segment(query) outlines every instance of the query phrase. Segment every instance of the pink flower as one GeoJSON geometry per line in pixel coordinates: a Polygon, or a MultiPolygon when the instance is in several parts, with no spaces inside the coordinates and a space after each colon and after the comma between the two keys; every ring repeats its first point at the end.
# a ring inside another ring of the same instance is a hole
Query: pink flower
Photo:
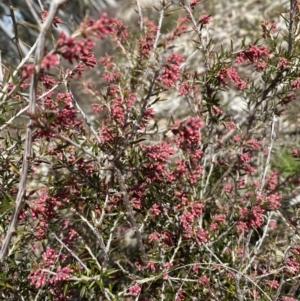
{"type": "Polygon", "coordinates": [[[266,280],[267,285],[271,288],[275,288],[275,289],[279,287],[279,284],[277,280],[266,280]]]}
{"type": "Polygon", "coordinates": [[[183,96],[184,95],[188,95],[190,91],[190,87],[188,82],[183,82],[183,83],[179,85],[178,90],[179,95],[183,96]]]}
{"type": "Polygon", "coordinates": [[[239,234],[245,231],[246,230],[248,230],[248,226],[245,222],[241,221],[238,221],[236,225],[237,231],[239,234]]]}
{"type": "Polygon", "coordinates": [[[27,78],[31,77],[31,76],[34,72],[35,71],[35,67],[34,64],[24,64],[23,68],[22,69],[22,75],[23,79],[27,79],[27,78]]]}
{"type": "Polygon", "coordinates": [[[287,59],[283,57],[279,57],[278,64],[278,68],[283,69],[285,69],[288,65],[289,63],[287,59]]]}
{"type": "Polygon", "coordinates": [[[34,270],[29,274],[28,278],[30,281],[30,285],[36,287],[34,288],[38,289],[43,286],[47,282],[47,278],[45,274],[45,273],[40,270],[34,270]]]}
{"type": "Polygon", "coordinates": [[[153,204],[151,208],[150,209],[150,213],[152,213],[154,215],[159,215],[161,212],[161,210],[160,210],[158,205],[157,204],[153,204]]]}
{"type": "Polygon", "coordinates": [[[200,141],[201,135],[200,130],[202,127],[202,120],[199,118],[191,117],[187,119],[187,120],[180,123],[177,120],[176,124],[178,127],[173,128],[172,131],[174,135],[178,136],[178,140],[177,141],[178,146],[182,148],[193,148],[197,146],[200,141]]]}
{"type": "Polygon", "coordinates": [[[139,47],[139,49],[138,53],[142,56],[147,56],[149,55],[151,50],[152,50],[153,45],[154,35],[152,33],[148,33],[144,38],[139,39],[137,43],[139,47]]]}
{"type": "Polygon", "coordinates": [[[239,155],[240,159],[242,162],[246,162],[250,160],[251,158],[249,153],[247,152],[244,153],[239,155]]]}
{"type": "Polygon", "coordinates": [[[236,124],[234,122],[230,121],[228,122],[223,122],[224,125],[227,130],[230,131],[236,129],[236,124]]]}
{"type": "Polygon", "coordinates": [[[52,67],[58,65],[58,60],[56,55],[51,54],[47,54],[43,59],[41,64],[41,68],[47,68],[45,69],[49,70],[51,66],[52,67]]]}
{"type": "Polygon", "coordinates": [[[255,300],[259,298],[259,292],[256,290],[250,290],[249,293],[254,299],[255,300]]]}
{"type": "Polygon", "coordinates": [[[151,272],[155,272],[156,270],[156,263],[152,262],[148,262],[147,265],[147,270],[148,268],[151,272]]]}
{"type": "Polygon", "coordinates": [[[211,20],[211,16],[206,14],[203,14],[198,20],[198,24],[200,24],[204,25],[209,24],[211,20]]]}
{"type": "Polygon", "coordinates": [[[218,73],[217,76],[218,80],[220,85],[226,85],[225,80],[227,79],[232,82],[235,83],[238,88],[238,89],[242,90],[246,88],[247,85],[246,82],[241,79],[237,73],[236,69],[232,67],[224,68],[223,66],[218,73]]]}
{"type": "Polygon", "coordinates": [[[111,116],[114,117],[115,121],[116,121],[121,124],[123,124],[125,119],[125,113],[124,108],[122,104],[122,100],[121,97],[117,97],[111,101],[111,116]]]}
{"type": "Polygon", "coordinates": [[[191,0],[190,5],[190,6],[193,10],[194,8],[201,0],[191,0]]]}
{"type": "Polygon", "coordinates": [[[63,267],[59,266],[56,271],[56,275],[52,277],[49,281],[49,282],[53,284],[58,282],[60,281],[67,280],[70,276],[71,272],[72,274],[72,269],[68,266],[61,268],[63,267]]]}
{"type": "Polygon", "coordinates": [[[261,23],[261,25],[263,32],[262,37],[265,38],[270,37],[270,33],[274,33],[278,30],[277,29],[276,23],[270,23],[270,21],[266,19],[261,23]]]}
{"type": "Polygon", "coordinates": [[[149,238],[149,242],[154,242],[159,241],[159,240],[161,236],[157,231],[155,232],[150,234],[148,238],[149,238]]]}
{"type": "Polygon", "coordinates": [[[241,139],[238,135],[234,135],[232,139],[234,142],[240,142],[241,140],[241,139]]]}
{"type": "Polygon", "coordinates": [[[292,81],[291,84],[292,88],[296,88],[299,89],[300,87],[300,78],[296,78],[298,79],[292,81]]]}
{"type": "Polygon", "coordinates": [[[92,112],[98,113],[102,113],[104,112],[104,108],[103,105],[98,104],[94,103],[92,105],[92,112]]]}
{"type": "Polygon", "coordinates": [[[187,17],[179,17],[177,21],[177,26],[173,32],[169,34],[167,38],[169,42],[170,41],[173,40],[177,37],[178,37],[182,34],[187,31],[188,25],[187,26],[188,21],[189,21],[187,17]]]}
{"type": "Polygon", "coordinates": [[[291,249],[294,254],[299,255],[300,255],[300,246],[292,246],[291,249]]]}
{"type": "Polygon", "coordinates": [[[197,231],[196,236],[196,241],[199,245],[200,244],[203,242],[207,242],[208,231],[201,228],[197,231]]]}
{"type": "Polygon", "coordinates": [[[292,257],[289,257],[286,261],[287,271],[288,269],[289,273],[294,274],[298,273],[299,269],[299,263],[296,258],[292,257]]]}
{"type": "Polygon", "coordinates": [[[240,52],[239,53],[236,58],[236,62],[239,64],[240,64],[244,62],[257,62],[261,60],[262,60],[263,57],[267,57],[267,59],[270,55],[266,47],[264,46],[258,47],[260,46],[254,45],[249,45],[246,49],[240,52]]]}
{"type": "MultiPolygon", "coordinates": [[[[53,26],[57,28],[57,24],[63,24],[64,22],[62,20],[55,16],[52,22],[53,26]]],[[[42,20],[44,23],[48,15],[48,11],[46,10],[44,10],[42,14],[42,20]]]]}
{"type": "Polygon", "coordinates": [[[136,296],[141,292],[141,288],[140,286],[136,284],[137,285],[132,286],[128,289],[128,293],[131,295],[136,296]]]}
{"type": "Polygon", "coordinates": [[[58,256],[55,250],[54,250],[47,246],[46,249],[46,251],[42,254],[42,258],[43,260],[44,266],[52,266],[55,262],[57,260],[57,256],[58,256]]]}
{"type": "Polygon", "coordinates": [[[254,172],[255,170],[251,165],[247,164],[246,163],[243,167],[246,172],[250,174],[254,172]]]}
{"type": "Polygon", "coordinates": [[[279,172],[277,171],[273,172],[269,175],[269,176],[267,180],[268,184],[266,185],[268,185],[268,189],[270,190],[274,190],[276,188],[278,181],[279,176],[279,172]]]}
{"type": "Polygon", "coordinates": [[[215,106],[213,106],[213,110],[216,115],[222,115],[223,113],[223,112],[219,107],[215,106]]]}
{"type": "Polygon", "coordinates": [[[207,286],[210,284],[210,277],[209,279],[206,275],[202,275],[201,277],[200,275],[199,281],[202,285],[207,286]]]}
{"type": "Polygon", "coordinates": [[[260,148],[261,144],[262,143],[255,139],[251,139],[246,142],[246,143],[248,147],[252,150],[256,150],[260,148]]]}
{"type": "Polygon", "coordinates": [[[261,71],[265,69],[266,65],[266,62],[264,61],[259,61],[256,65],[256,67],[255,67],[257,71],[261,71]]]}
{"type": "Polygon", "coordinates": [[[104,66],[109,69],[112,68],[113,64],[113,56],[107,55],[105,57],[101,57],[99,60],[99,64],[100,63],[104,66]]]}
{"type": "Polygon", "coordinates": [[[282,301],[297,301],[299,300],[294,298],[287,296],[283,297],[279,300],[282,301]]]}
{"type": "Polygon", "coordinates": [[[156,79],[161,82],[165,85],[169,87],[173,86],[178,79],[179,79],[180,71],[179,67],[182,62],[184,62],[184,60],[180,54],[174,53],[167,58],[167,63],[165,67],[163,67],[160,76],[156,79]]]}
{"type": "Polygon", "coordinates": [[[221,223],[225,221],[226,217],[226,215],[224,214],[217,214],[213,216],[213,220],[217,222],[220,222],[221,223]]]}
{"type": "Polygon", "coordinates": [[[102,74],[102,78],[109,83],[117,82],[116,81],[120,78],[120,74],[119,71],[109,71],[111,72],[106,72],[102,74]]]}

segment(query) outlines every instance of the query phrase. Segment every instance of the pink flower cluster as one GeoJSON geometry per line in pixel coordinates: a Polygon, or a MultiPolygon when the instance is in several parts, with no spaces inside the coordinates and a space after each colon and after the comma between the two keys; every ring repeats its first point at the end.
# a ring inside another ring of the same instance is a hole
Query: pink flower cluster
{"type": "Polygon", "coordinates": [[[149,184],[154,180],[165,182],[166,181],[171,180],[170,175],[173,174],[167,170],[166,166],[167,160],[173,155],[175,154],[175,151],[169,143],[165,142],[155,145],[145,146],[144,149],[146,155],[150,160],[145,166],[145,172],[146,180],[149,184]]]}
{"type": "Polygon", "coordinates": [[[177,21],[177,25],[174,31],[169,34],[167,38],[169,42],[180,36],[187,31],[188,27],[187,22],[188,24],[188,20],[189,21],[187,17],[179,17],[177,21]]]}
{"type": "Polygon", "coordinates": [[[233,83],[241,90],[245,89],[247,85],[246,82],[241,79],[237,73],[236,69],[232,67],[227,67],[229,68],[222,67],[218,73],[217,76],[218,80],[220,85],[226,85],[226,84],[225,80],[227,79],[233,83]]]}
{"type": "Polygon", "coordinates": [[[236,61],[239,65],[245,62],[256,63],[256,71],[260,71],[264,69],[266,65],[265,58],[269,58],[270,55],[269,52],[265,46],[249,45],[246,49],[238,53],[236,57],[236,61]]]}
{"type": "Polygon", "coordinates": [[[178,94],[182,96],[184,95],[188,95],[191,89],[189,83],[187,81],[183,82],[183,83],[179,85],[178,90],[178,94]]]}
{"type": "Polygon", "coordinates": [[[145,32],[146,30],[145,36],[143,36],[139,39],[137,43],[139,47],[139,48],[138,52],[140,56],[147,56],[149,55],[151,50],[153,47],[153,45],[155,38],[156,33],[158,28],[157,27],[153,22],[147,19],[145,19],[144,22],[145,28],[145,32]]]}
{"type": "Polygon", "coordinates": [[[175,85],[175,82],[179,79],[180,73],[180,71],[179,67],[182,62],[184,62],[184,60],[180,54],[174,53],[167,58],[167,62],[166,66],[163,67],[160,75],[157,80],[162,83],[168,87],[175,85]]]}
{"type": "Polygon", "coordinates": [[[77,114],[75,108],[73,105],[71,96],[67,93],[62,93],[58,92],[55,99],[53,99],[53,93],[50,93],[43,99],[42,104],[45,110],[44,116],[43,114],[40,119],[42,124],[48,125],[44,127],[41,126],[38,130],[39,135],[48,139],[51,137],[55,136],[51,131],[51,129],[59,129],[64,130],[67,128],[80,129],[83,121],[76,119],[77,114]]]}
{"type": "Polygon", "coordinates": [[[72,36],[68,36],[63,32],[61,32],[59,38],[57,42],[56,50],[56,54],[58,54],[69,61],[72,65],[73,60],[80,61],[84,62],[87,66],[93,67],[96,63],[96,59],[94,57],[92,53],[92,49],[96,43],[88,38],[81,40],[77,40],[72,36]]]}
{"type": "Polygon", "coordinates": [[[277,28],[276,23],[271,23],[270,20],[266,19],[261,23],[261,25],[263,32],[262,37],[265,38],[270,37],[271,33],[275,33],[277,30],[277,28]]]}
{"type": "Polygon", "coordinates": [[[201,0],[191,0],[190,5],[190,6],[193,10],[195,7],[201,0]]]}
{"type": "Polygon", "coordinates": [[[42,255],[42,266],[30,272],[28,278],[30,281],[30,285],[38,289],[47,283],[51,284],[55,284],[61,281],[67,280],[70,276],[73,271],[69,266],[69,265],[64,267],[58,266],[54,269],[54,275],[47,275],[46,269],[50,269],[52,270],[56,263],[59,263],[59,258],[61,263],[64,259],[64,255],[59,256],[56,251],[49,247],[46,247],[46,251],[42,255]]]}
{"type": "Polygon", "coordinates": [[[200,141],[201,137],[200,129],[202,128],[202,122],[200,118],[190,117],[185,121],[176,121],[175,125],[172,129],[173,134],[179,138],[176,139],[176,143],[180,148],[187,149],[195,149],[198,145],[200,141]]]}
{"type": "Polygon", "coordinates": [[[211,16],[206,14],[203,14],[203,15],[199,17],[198,24],[206,25],[210,23],[211,19],[211,16]]]}
{"type": "MultiPolygon", "coordinates": [[[[53,26],[57,28],[57,24],[62,24],[64,23],[60,18],[56,17],[54,17],[53,22],[52,21],[53,26]]],[[[46,10],[44,10],[42,14],[42,20],[44,23],[48,15],[48,11],[46,10]]]]}

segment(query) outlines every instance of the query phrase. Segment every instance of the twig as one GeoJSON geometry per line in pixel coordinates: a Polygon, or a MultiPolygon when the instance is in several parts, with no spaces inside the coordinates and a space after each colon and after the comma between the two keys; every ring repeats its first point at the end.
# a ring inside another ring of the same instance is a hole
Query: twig
{"type": "Polygon", "coordinates": [[[105,267],[108,262],[109,258],[107,253],[103,238],[100,232],[83,216],[78,212],[76,210],[76,213],[88,226],[93,232],[97,238],[99,242],[101,250],[103,251],[104,255],[104,265],[105,267]]]}
{"type": "MultiPolygon", "coordinates": [[[[37,45],[37,40],[35,43],[27,53],[27,54],[23,59],[10,77],[10,78],[7,82],[7,83],[4,87],[0,92],[1,94],[4,94],[7,90],[9,87],[9,85],[12,81],[17,75],[19,71],[28,60],[32,54],[34,50],[35,50],[37,45]]],[[[0,104],[0,107],[3,106],[3,105],[6,101],[15,91],[18,87],[18,85],[15,85],[10,91],[10,92],[4,95],[3,95],[3,99],[0,104]]]]}
{"type": "MultiPolygon", "coordinates": [[[[5,22],[3,22],[0,18],[0,27],[5,34],[11,39],[13,39],[14,38],[12,30],[9,29],[9,28],[5,22]]],[[[22,44],[20,44],[20,46],[22,49],[23,53],[26,53],[27,55],[28,51],[27,48],[22,44]]],[[[15,49],[18,47],[12,47],[15,52],[18,53],[18,49],[15,49]]],[[[14,44],[11,45],[15,46],[14,44]]]]}
{"type": "MultiPolygon", "coordinates": [[[[261,183],[260,187],[258,191],[258,195],[262,195],[265,183],[265,179],[267,174],[269,164],[272,150],[274,142],[276,138],[275,129],[275,125],[277,118],[277,117],[274,113],[273,115],[271,128],[270,143],[270,144],[268,148],[268,153],[264,169],[262,173],[261,179],[261,183]]],[[[266,224],[264,228],[262,236],[257,243],[254,249],[254,254],[247,266],[246,266],[242,272],[242,274],[245,274],[252,264],[267,235],[268,229],[269,224],[274,213],[275,212],[269,212],[268,215],[268,219],[266,224]]]]}
{"type": "Polygon", "coordinates": [[[20,60],[21,62],[23,55],[23,54],[20,46],[18,32],[17,24],[14,13],[13,7],[10,0],[10,4],[9,8],[10,10],[10,14],[12,21],[14,29],[15,37],[14,37],[16,44],[20,60]]]}
{"type": "Polygon", "coordinates": [[[49,229],[48,229],[50,232],[59,243],[74,257],[81,265],[81,266],[85,268],[86,272],[89,272],[89,269],[88,268],[76,254],[69,248],[66,245],[63,241],[58,238],[56,234],[49,229]]]}
{"type": "MultiPolygon", "coordinates": [[[[243,277],[249,281],[259,289],[269,301],[272,301],[272,299],[261,289],[259,285],[254,282],[251,278],[245,275],[237,270],[230,267],[223,263],[213,252],[208,246],[207,244],[203,243],[203,245],[208,252],[214,257],[221,267],[222,267],[227,271],[235,272],[237,274],[233,277],[237,277],[239,278],[243,277]]],[[[244,300],[243,298],[242,300],[244,300]]]]}
{"type": "Polygon", "coordinates": [[[210,177],[211,177],[214,166],[214,163],[215,157],[216,156],[212,155],[210,167],[207,177],[206,176],[206,181],[205,185],[201,191],[201,194],[205,194],[206,191],[210,181],[210,177]]]}
{"type": "Polygon", "coordinates": [[[293,0],[290,0],[290,6],[289,27],[288,44],[288,55],[290,55],[292,51],[293,47],[294,35],[294,22],[296,7],[297,2],[293,0]]]}
{"type": "Polygon", "coordinates": [[[71,96],[72,100],[75,104],[77,108],[83,117],[87,125],[91,130],[97,140],[100,145],[102,144],[99,136],[89,120],[87,116],[75,98],[70,88],[69,83],[65,80],[64,82],[67,90],[68,92],[71,96]]]}
{"type": "Polygon", "coordinates": [[[49,131],[56,135],[56,137],[67,142],[77,148],[84,152],[86,154],[93,158],[98,162],[99,162],[99,158],[85,149],[80,145],[70,139],[71,138],[66,137],[55,130],[48,127],[40,121],[39,122],[40,126],[47,129],[49,131]]]}
{"type": "MultiPolygon", "coordinates": [[[[28,7],[32,15],[37,23],[39,28],[41,28],[42,25],[41,24],[40,19],[37,14],[32,5],[31,0],[25,0],[28,7]]],[[[51,24],[53,20],[54,19],[52,19],[51,24]]]]}
{"type": "Polygon", "coordinates": [[[0,88],[2,88],[3,80],[3,76],[2,61],[2,52],[0,48],[0,88]]]}
{"type": "MultiPolygon", "coordinates": [[[[295,241],[294,241],[297,236],[296,232],[299,230],[294,230],[294,234],[290,241],[288,246],[286,247],[283,258],[283,262],[285,266],[287,266],[287,262],[288,256],[289,253],[291,248],[295,241]]],[[[282,291],[282,288],[285,282],[285,280],[284,278],[285,274],[283,273],[282,272],[276,294],[273,300],[276,301],[277,301],[282,291]]]]}
{"type": "Polygon", "coordinates": [[[109,252],[110,248],[113,238],[113,234],[118,224],[119,220],[119,218],[116,218],[116,219],[113,226],[110,230],[110,234],[109,238],[107,242],[106,248],[105,249],[107,253],[109,252]]]}
{"type": "Polygon", "coordinates": [[[141,7],[139,1],[140,0],[136,0],[137,8],[138,8],[138,12],[140,19],[140,30],[142,33],[143,29],[143,17],[141,7]]]}
{"type": "Polygon", "coordinates": [[[261,184],[259,189],[258,194],[261,195],[263,191],[265,183],[265,179],[267,174],[269,164],[271,156],[271,154],[274,142],[276,138],[275,129],[275,124],[277,120],[277,117],[274,113],[273,115],[271,129],[270,144],[268,148],[268,153],[264,170],[261,177],[261,184]]]}
{"type": "MultiPolygon", "coordinates": [[[[207,47],[207,45],[210,43],[204,43],[202,35],[201,30],[197,24],[197,23],[193,15],[189,6],[184,3],[184,1],[181,1],[181,3],[184,9],[192,22],[194,29],[197,34],[201,45],[205,55],[205,68],[208,72],[209,68],[209,60],[210,62],[209,55],[209,51],[207,47]]],[[[207,28],[207,42],[209,39],[209,31],[207,28]]]]}

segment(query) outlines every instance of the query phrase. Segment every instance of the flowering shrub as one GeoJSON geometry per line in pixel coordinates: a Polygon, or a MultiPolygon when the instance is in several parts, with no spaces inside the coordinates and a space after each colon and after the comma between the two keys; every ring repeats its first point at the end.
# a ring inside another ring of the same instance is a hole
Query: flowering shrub
{"type": "MultiPolygon", "coordinates": [[[[26,55],[16,68],[1,67],[1,153],[0,157],[1,179],[1,268],[0,295],[3,300],[280,300],[299,300],[300,240],[297,231],[299,212],[296,206],[289,208],[284,196],[293,192],[299,182],[298,169],[285,167],[276,151],[277,140],[287,137],[278,124],[289,121],[289,111],[297,107],[299,76],[298,46],[295,42],[299,20],[299,1],[291,1],[290,14],[285,19],[288,30],[278,29],[275,24],[262,19],[260,39],[247,43],[243,40],[239,47],[218,48],[210,36],[214,16],[198,10],[201,1],[180,1],[176,8],[176,19],[169,33],[162,36],[162,25],[168,15],[175,12],[169,1],[161,1],[158,22],[145,18],[139,6],[140,32],[136,35],[120,20],[104,13],[96,19],[86,17],[70,35],[60,30],[63,21],[57,15],[63,0],[53,0],[49,11],[43,10],[40,17],[41,27],[37,43],[31,46],[30,53],[35,53],[33,62],[26,55]],[[99,119],[95,120],[86,113],[72,86],[81,80],[82,90],[94,100],[84,105],[99,119]],[[98,57],[94,48],[104,39],[113,43],[114,52],[98,57]],[[236,111],[222,97],[229,90],[241,99],[241,109],[236,111]],[[84,78],[91,68],[99,68],[100,89],[84,78]],[[166,99],[180,104],[171,114],[163,114],[166,99]],[[194,40],[194,48],[183,51],[177,44],[187,44],[194,40]],[[45,39],[51,33],[52,41],[45,39]],[[24,131],[24,119],[28,123],[24,131]]],[[[296,143],[290,148],[288,165],[296,165],[299,151],[296,143]]]]}

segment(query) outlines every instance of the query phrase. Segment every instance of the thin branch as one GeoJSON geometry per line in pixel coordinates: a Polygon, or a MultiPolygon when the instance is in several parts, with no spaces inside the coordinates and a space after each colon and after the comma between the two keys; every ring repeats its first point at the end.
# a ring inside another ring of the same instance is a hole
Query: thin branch
{"type": "Polygon", "coordinates": [[[118,182],[122,196],[123,204],[126,215],[126,216],[132,227],[135,232],[137,239],[137,243],[138,249],[140,253],[143,264],[146,266],[148,261],[147,258],[144,245],[143,246],[142,236],[137,224],[136,219],[135,221],[133,210],[131,205],[129,199],[125,182],[124,177],[119,169],[114,165],[114,169],[116,173],[118,182]]]}
{"type": "MultiPolygon", "coordinates": [[[[194,29],[198,36],[199,40],[200,43],[204,52],[205,58],[205,68],[207,71],[209,70],[210,52],[208,48],[207,49],[208,43],[204,43],[204,41],[202,35],[201,30],[197,24],[197,23],[191,11],[190,6],[184,3],[184,1],[181,1],[181,3],[188,16],[192,22],[194,29]]],[[[207,41],[209,41],[209,31],[207,28],[207,41]]]]}
{"type": "Polygon", "coordinates": [[[93,154],[86,150],[80,145],[76,143],[72,140],[71,139],[64,136],[58,132],[48,127],[44,127],[46,128],[57,136],[57,138],[61,138],[60,139],[65,141],[77,148],[84,152],[86,154],[93,158],[98,162],[99,162],[99,158],[93,154]]]}
{"type": "Polygon", "coordinates": [[[73,94],[70,88],[69,84],[65,79],[65,85],[68,92],[71,96],[72,100],[83,117],[87,125],[91,130],[94,136],[97,140],[100,145],[102,144],[102,143],[98,134],[89,120],[87,116],[83,110],[80,106],[73,94]]]}
{"type": "Polygon", "coordinates": [[[23,55],[22,51],[21,49],[19,40],[17,24],[14,13],[13,7],[10,0],[10,4],[9,8],[10,10],[10,14],[12,21],[14,29],[15,37],[14,36],[15,41],[19,56],[21,62],[23,55]]]}
{"type": "Polygon", "coordinates": [[[276,138],[275,128],[275,124],[277,120],[277,116],[274,114],[273,114],[271,127],[270,144],[268,148],[268,153],[264,170],[261,177],[261,184],[258,192],[260,196],[262,194],[265,183],[265,179],[266,177],[269,165],[274,142],[276,138]]]}
{"type": "Polygon", "coordinates": [[[3,80],[3,76],[2,61],[2,52],[0,48],[0,88],[2,88],[3,80]]]}
{"type": "Polygon", "coordinates": [[[75,258],[86,271],[88,274],[89,270],[88,267],[84,264],[80,258],[69,248],[66,245],[62,240],[58,238],[56,234],[49,229],[48,229],[50,232],[54,237],[61,245],[63,247],[75,258]]]}
{"type": "MultiPolygon", "coordinates": [[[[220,265],[221,266],[227,271],[235,272],[237,274],[233,277],[239,277],[239,278],[243,277],[249,281],[259,289],[269,301],[272,301],[272,299],[261,289],[259,285],[254,282],[250,277],[245,275],[237,270],[230,267],[223,263],[213,252],[208,246],[207,244],[203,243],[203,245],[208,252],[213,256],[220,265]]],[[[242,300],[244,300],[243,298],[242,300]]]]}
{"type": "MultiPolygon", "coordinates": [[[[6,24],[0,19],[0,27],[5,34],[11,39],[13,39],[14,38],[12,30],[10,30],[6,24]]],[[[20,44],[20,46],[22,49],[23,53],[26,53],[27,55],[28,51],[27,48],[22,44],[20,44]]],[[[17,53],[18,53],[18,49],[15,49],[18,47],[13,44],[11,45],[15,46],[11,48],[16,52],[17,53]]]]}
{"type": "MultiPolygon", "coordinates": [[[[6,84],[2,90],[1,89],[0,94],[4,94],[3,97],[3,98],[0,104],[0,107],[4,106],[3,105],[12,94],[18,89],[18,85],[16,85],[11,89],[9,93],[5,94],[8,89],[10,84],[17,75],[20,70],[29,59],[32,54],[36,48],[37,44],[37,42],[35,42],[35,43],[27,53],[27,54],[20,63],[8,80],[6,84]]],[[[0,26],[1,24],[1,19],[0,21],[0,26]]]]}
{"type": "Polygon", "coordinates": [[[290,0],[290,10],[289,23],[289,27],[288,44],[288,55],[290,55],[292,51],[293,47],[294,35],[294,21],[296,9],[296,3],[298,3],[294,0],[290,0]]]}
{"type": "MultiPolygon", "coordinates": [[[[35,20],[38,25],[39,28],[41,28],[42,24],[41,26],[41,22],[39,17],[34,9],[32,5],[31,0],[25,0],[28,7],[31,13],[35,20]]],[[[56,2],[55,0],[53,1],[56,2]]]]}
{"type": "MultiPolygon", "coordinates": [[[[0,131],[4,130],[7,126],[11,124],[15,119],[24,113],[29,109],[29,105],[22,109],[17,113],[13,116],[0,127],[0,131]]],[[[42,99],[57,88],[61,83],[57,83],[59,84],[55,84],[53,87],[38,98],[37,97],[36,102],[40,101],[42,99]]],[[[26,99],[28,98],[23,97],[26,99]]]]}
{"type": "MultiPolygon", "coordinates": [[[[19,212],[21,208],[26,191],[26,184],[29,167],[29,164],[31,159],[32,135],[34,128],[33,120],[31,119],[28,123],[26,132],[25,141],[23,160],[20,179],[18,192],[14,209],[12,214],[11,221],[8,228],[5,238],[1,247],[0,256],[0,262],[2,263],[7,253],[8,247],[17,224],[19,212]]],[[[60,5],[68,0],[54,0],[51,4],[48,16],[41,28],[37,43],[35,59],[35,73],[32,77],[30,88],[29,99],[29,114],[31,118],[34,117],[36,109],[36,93],[38,82],[38,78],[40,70],[40,64],[44,54],[44,50],[46,35],[52,24],[53,20],[60,5]]]]}
{"type": "Polygon", "coordinates": [[[138,8],[138,12],[140,19],[140,30],[142,33],[143,29],[143,17],[141,7],[139,1],[140,0],[136,0],[137,8],[138,8]]]}
{"type": "Polygon", "coordinates": [[[82,215],[78,212],[76,210],[76,214],[80,217],[82,221],[84,221],[93,232],[97,239],[98,239],[100,246],[100,247],[104,254],[104,266],[106,266],[108,262],[109,259],[104,242],[104,240],[100,232],[82,215]]]}

